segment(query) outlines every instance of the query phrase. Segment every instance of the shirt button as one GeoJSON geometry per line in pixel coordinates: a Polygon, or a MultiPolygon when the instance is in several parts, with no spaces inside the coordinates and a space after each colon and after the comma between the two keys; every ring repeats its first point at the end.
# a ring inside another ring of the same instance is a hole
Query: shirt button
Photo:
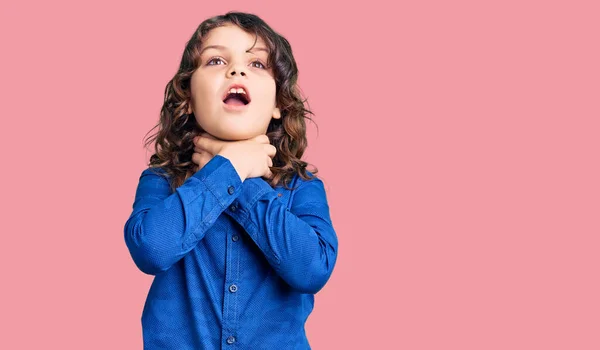
{"type": "Polygon", "coordinates": [[[239,240],[239,236],[238,235],[234,235],[232,238],[233,241],[236,242],[239,240]]]}
{"type": "Polygon", "coordinates": [[[236,340],[237,339],[233,336],[229,336],[226,341],[228,345],[229,344],[233,344],[236,340]]]}
{"type": "Polygon", "coordinates": [[[232,284],[229,288],[230,292],[235,293],[238,289],[238,287],[234,284],[232,284]]]}
{"type": "Polygon", "coordinates": [[[236,211],[237,207],[237,206],[236,204],[232,204],[230,207],[231,211],[236,211]]]}
{"type": "Polygon", "coordinates": [[[231,196],[233,194],[235,190],[234,187],[235,186],[229,186],[228,188],[228,192],[231,196]]]}

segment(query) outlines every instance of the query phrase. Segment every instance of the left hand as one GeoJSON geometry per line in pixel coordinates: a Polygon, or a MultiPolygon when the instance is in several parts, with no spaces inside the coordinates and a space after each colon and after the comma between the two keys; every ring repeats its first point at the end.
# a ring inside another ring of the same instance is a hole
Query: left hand
{"type": "MultiPolygon", "coordinates": [[[[205,165],[216,155],[209,150],[217,150],[222,149],[225,144],[230,143],[238,141],[231,141],[221,140],[206,132],[204,132],[194,138],[194,152],[192,156],[192,161],[197,165],[195,169],[196,172],[200,170],[205,165]],[[199,147],[197,140],[200,138],[204,138],[204,141],[210,146],[206,147],[199,147]]],[[[248,140],[257,140],[258,137],[263,135],[259,135],[248,140]]],[[[263,143],[269,143],[268,141],[263,143]]]]}

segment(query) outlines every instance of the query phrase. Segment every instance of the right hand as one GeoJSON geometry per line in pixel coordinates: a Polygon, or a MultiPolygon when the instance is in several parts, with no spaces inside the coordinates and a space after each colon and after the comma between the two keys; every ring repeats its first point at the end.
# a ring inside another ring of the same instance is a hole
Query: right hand
{"type": "Polygon", "coordinates": [[[247,178],[258,177],[271,177],[272,173],[269,168],[273,166],[272,158],[276,153],[276,148],[270,144],[269,138],[263,134],[246,140],[236,141],[229,141],[219,140],[213,137],[209,134],[200,134],[195,141],[195,151],[201,153],[208,153],[213,156],[218,154],[228,159],[232,164],[242,181],[247,178]]]}

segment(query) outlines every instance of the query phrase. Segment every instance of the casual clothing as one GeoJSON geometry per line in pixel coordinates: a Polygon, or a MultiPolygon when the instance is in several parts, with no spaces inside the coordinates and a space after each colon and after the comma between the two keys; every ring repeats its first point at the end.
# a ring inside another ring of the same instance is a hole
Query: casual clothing
{"type": "Polygon", "coordinates": [[[313,308],[314,295],[327,283],[336,262],[338,242],[331,220],[323,182],[318,177],[307,181],[295,174],[291,191],[280,185],[273,188],[263,178],[248,178],[242,182],[230,160],[218,154],[172,193],[165,171],[157,168],[148,168],[141,172],[131,215],[124,226],[125,242],[136,265],[143,273],[154,275],[141,316],[144,349],[311,349],[303,326],[313,308]]]}

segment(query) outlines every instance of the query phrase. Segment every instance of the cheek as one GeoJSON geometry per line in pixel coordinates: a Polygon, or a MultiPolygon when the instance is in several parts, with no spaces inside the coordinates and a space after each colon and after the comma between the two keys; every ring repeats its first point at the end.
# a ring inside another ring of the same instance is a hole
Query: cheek
{"type": "Polygon", "coordinates": [[[203,84],[197,84],[195,90],[193,90],[193,97],[197,108],[201,108],[207,104],[209,102],[208,95],[207,87],[203,84]]]}
{"type": "Polygon", "coordinates": [[[274,85],[272,88],[272,97],[271,104],[272,102],[272,107],[277,107],[276,89],[276,88],[274,85]]]}
{"type": "Polygon", "coordinates": [[[197,108],[205,109],[209,106],[213,105],[217,102],[219,102],[217,97],[218,91],[218,84],[210,76],[204,75],[198,75],[192,82],[192,90],[191,90],[193,97],[192,97],[197,108]]]}
{"type": "Polygon", "coordinates": [[[260,102],[262,110],[263,109],[271,109],[276,106],[276,89],[274,83],[272,84],[266,84],[261,87],[261,91],[263,92],[260,97],[260,102]]]}

